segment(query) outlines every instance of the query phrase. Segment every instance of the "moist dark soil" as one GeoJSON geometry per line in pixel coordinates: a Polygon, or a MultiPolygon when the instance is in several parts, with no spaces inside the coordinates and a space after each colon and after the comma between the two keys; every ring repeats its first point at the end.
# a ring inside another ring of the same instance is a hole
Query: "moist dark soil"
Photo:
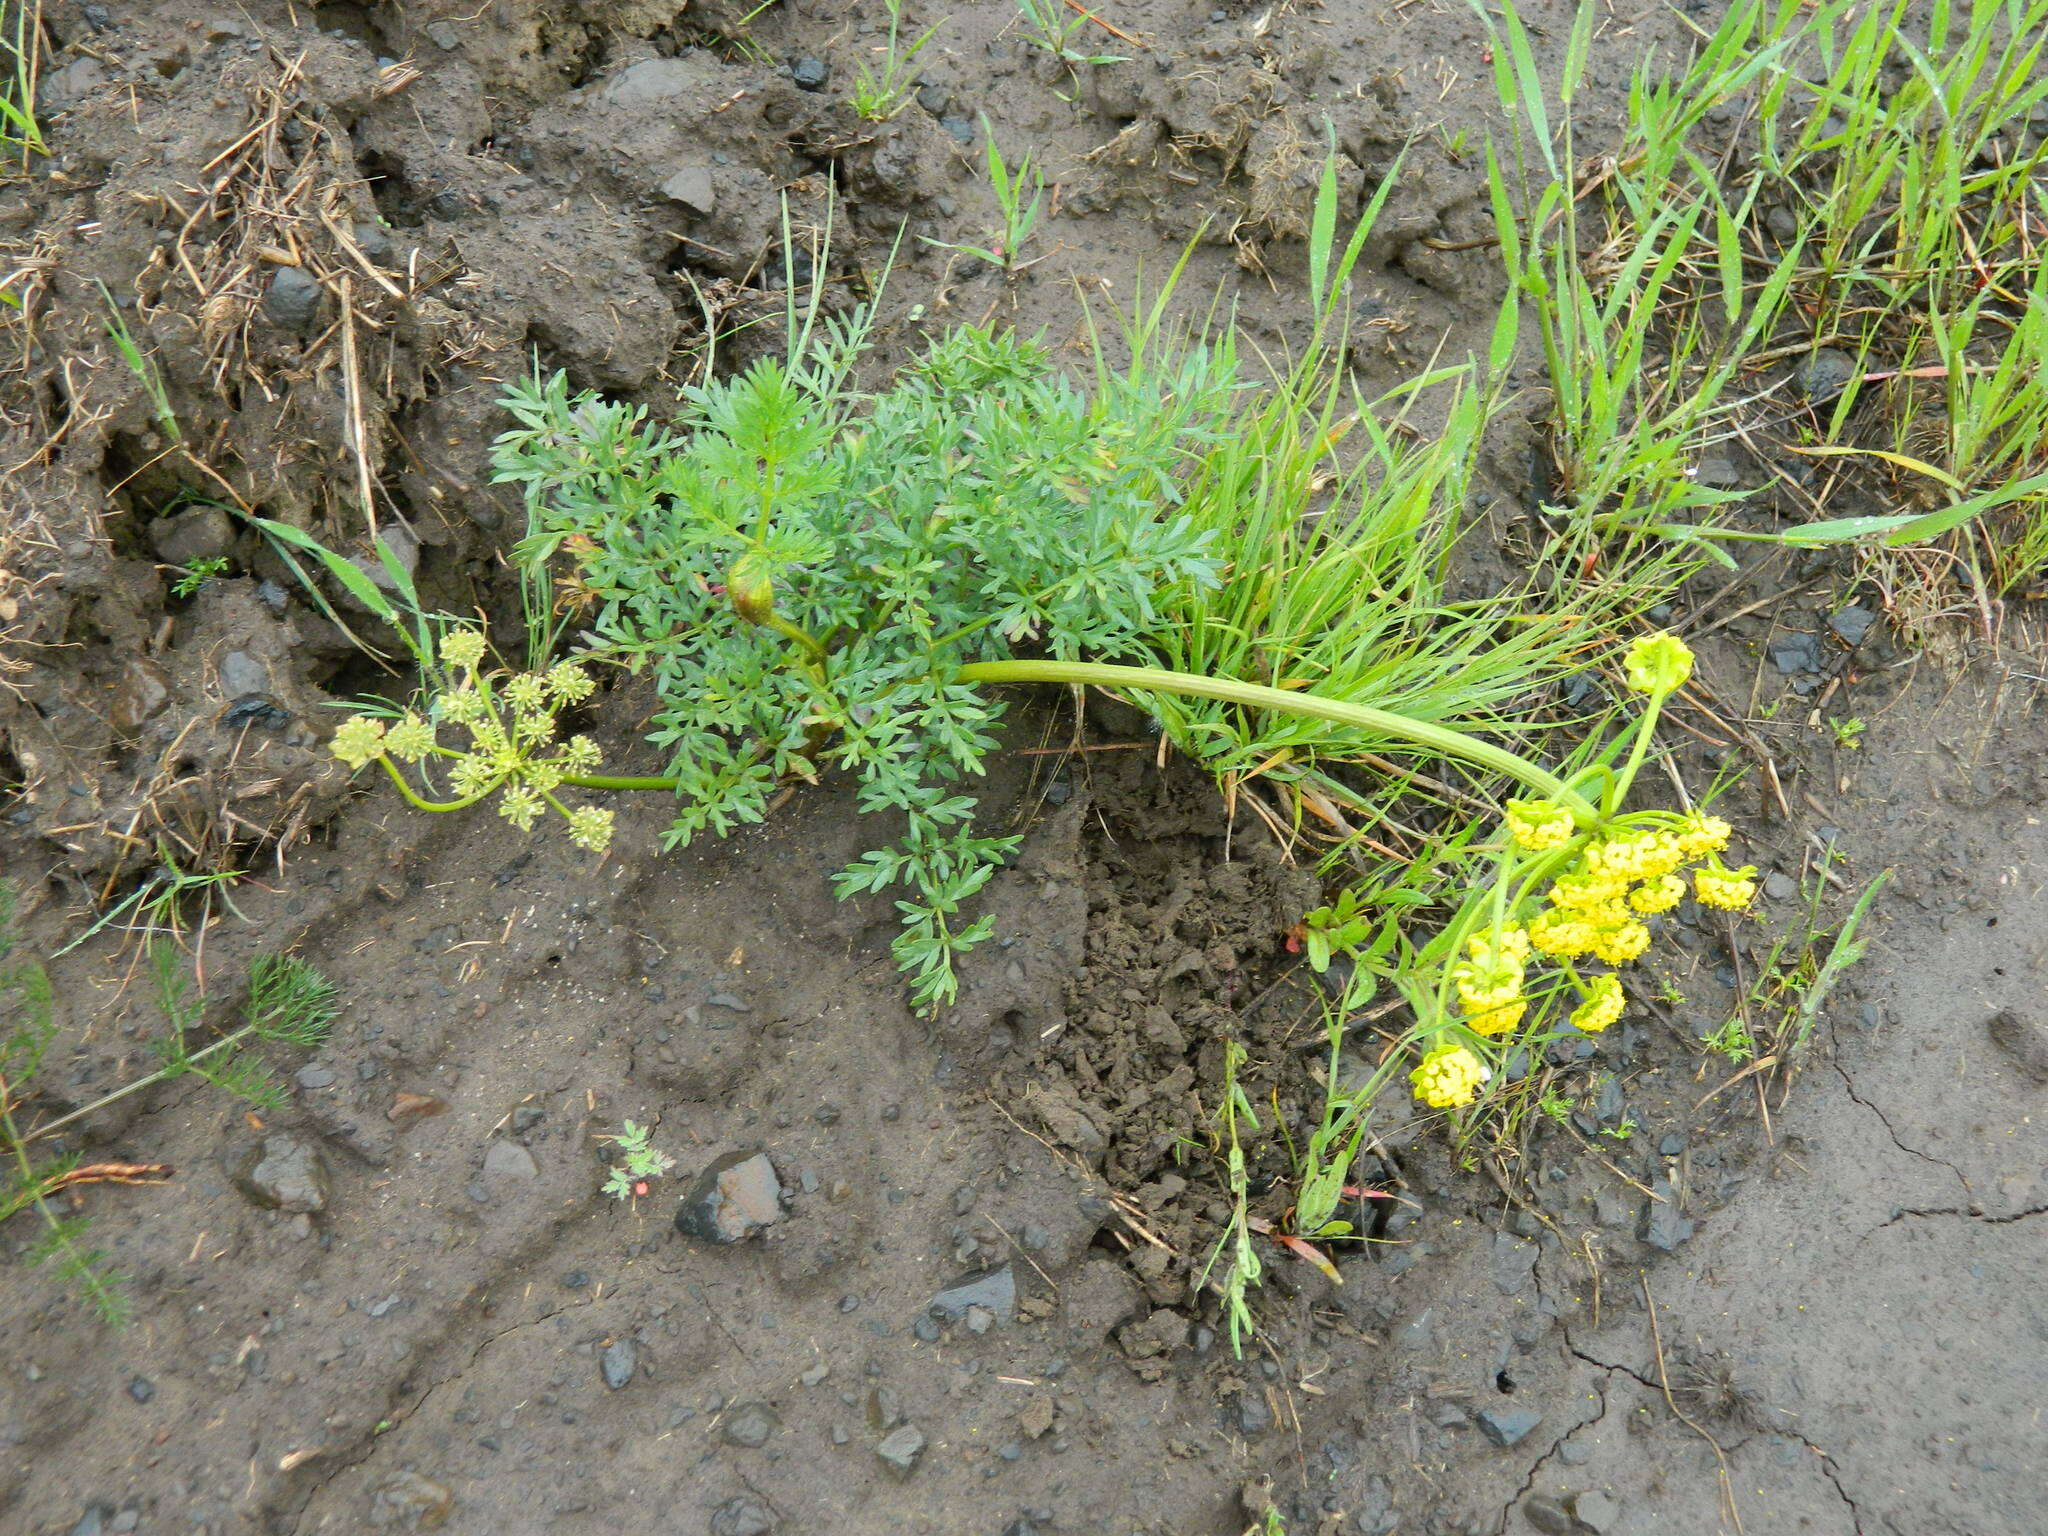
{"type": "MultiPolygon", "coordinates": [[[[324,610],[236,510],[282,520],[368,559],[362,490],[432,606],[514,615],[503,559],[522,512],[487,467],[502,385],[534,363],[663,412],[684,383],[777,346],[789,275],[837,308],[879,295],[885,362],[927,326],[972,319],[1033,328],[1078,363],[1096,313],[1159,281],[1192,241],[1186,306],[1221,292],[1262,347],[1300,339],[1306,216],[1330,127],[1350,200],[1399,177],[1360,268],[1354,366],[1370,387],[1483,347],[1498,290],[1479,158],[1492,87],[1481,24],[1459,5],[1116,6],[1084,46],[1128,61],[1075,71],[1046,58],[995,0],[949,11],[902,114],[874,125],[843,101],[885,18],[878,6],[540,0],[317,5],[49,1],[41,103],[52,155],[0,190],[0,252],[24,307],[0,334],[0,866],[23,895],[28,948],[50,955],[162,865],[248,871],[192,946],[213,1019],[231,1018],[249,956],[291,950],[336,980],[343,1010],[325,1049],[277,1061],[291,1098],[264,1116],[189,1080],[126,1099],[64,1140],[89,1157],[172,1164],[167,1183],[75,1190],[136,1311],[120,1333],[27,1257],[31,1217],[0,1233],[0,1524],[9,1532],[1238,1533],[1276,1510],[1291,1533],[2015,1533],[2040,1530],[2048,1321],[2038,1289],[2048,1075],[2040,665],[2026,614],[1943,668],[1901,645],[1846,563],[1784,556],[1680,600],[1675,626],[1713,629],[1681,771],[1747,770],[1726,803],[1768,881],[1760,924],[1678,923],[1668,991],[1563,1078],[1573,1113],[1468,1159],[1390,1108],[1357,1173],[1394,1197],[1355,1210],[1375,1241],[1334,1251],[1342,1284],[1272,1247],[1256,1339],[1234,1355],[1203,1267],[1225,1211],[1211,1133],[1226,1035],[1247,1045],[1254,1102],[1298,1133],[1319,1089],[1321,1018],[1288,932],[1320,895],[1312,869],[1117,709],[1050,700],[1014,724],[984,805],[1025,840],[986,898],[1000,938],[969,958],[961,1004],[925,1021],[904,1006],[886,902],[835,903],[826,876],[875,842],[842,786],[803,789],[760,829],[663,855],[664,806],[628,801],[608,859],[488,817],[425,817],[346,777],[324,749],[336,700],[399,684],[362,656],[375,623],[340,595],[324,610]],[[1740,1067],[1699,1051],[1821,884],[1828,917],[1888,867],[1870,945],[1793,1057],[1740,1067]],[[998,216],[980,165],[985,132],[1053,179],[1031,268],[1012,279],[943,244],[987,244],[998,216]],[[598,1193],[625,1118],[651,1124],[680,1166],[632,1203],[598,1193]],[[732,1244],[676,1230],[677,1202],[717,1172],[759,1226],[732,1244]],[[159,370],[163,406],[110,344],[108,298],[159,370]],[[300,1171],[285,1208],[251,1164],[267,1150],[300,1171]],[[209,559],[225,571],[180,597],[176,567],[209,559]]],[[[132,936],[115,926],[53,964],[63,1028],[32,1109],[49,1119],[148,1069],[154,1030],[132,936]]],[[[1616,115],[1630,71],[1688,36],[1680,15],[1645,6],[1598,29],[1584,143],[1616,115]]],[[[644,693],[605,693],[589,722],[625,771],[655,771],[644,693]]],[[[1504,441],[1488,459],[1501,544],[1531,500],[1531,441],[1504,441]]],[[[1261,1212],[1285,1215],[1289,1158],[1272,1136],[1253,1152],[1261,1212]]],[[[1570,9],[1532,0],[1522,8],[1549,60],[1570,9]]],[[[1473,540],[1467,588],[1513,562],[1473,540]]]]}

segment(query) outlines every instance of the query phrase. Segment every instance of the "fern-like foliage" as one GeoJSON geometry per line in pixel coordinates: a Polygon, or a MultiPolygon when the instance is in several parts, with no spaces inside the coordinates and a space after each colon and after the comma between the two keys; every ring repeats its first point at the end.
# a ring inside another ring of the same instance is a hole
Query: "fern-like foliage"
{"type": "Polygon", "coordinates": [[[774,360],[689,392],[677,431],[651,426],[643,410],[571,392],[561,375],[515,387],[507,403],[519,425],[496,443],[497,478],[526,488],[533,530],[520,551],[529,573],[558,558],[574,561],[580,590],[595,596],[594,635],[604,651],[651,674],[662,699],[651,739],[668,751],[680,801],[671,843],[760,821],[778,784],[840,769],[857,779],[861,809],[898,813],[908,824],[900,842],[859,859],[838,878],[841,895],[905,888],[897,953],[919,1005],[949,1002],[957,991],[952,958],[987,935],[989,924],[964,912],[1016,840],[974,830],[975,799],[959,787],[983,771],[1004,706],[956,677],[959,667],[1031,647],[1059,659],[1139,655],[1137,637],[1158,620],[1154,595],[1178,583],[1214,583],[1207,536],[1175,511],[1185,458],[1213,441],[1236,384],[1229,355],[1194,347],[1164,376],[1102,381],[1093,396],[1074,389],[1033,342],[966,327],[949,333],[855,416],[774,360]]]}

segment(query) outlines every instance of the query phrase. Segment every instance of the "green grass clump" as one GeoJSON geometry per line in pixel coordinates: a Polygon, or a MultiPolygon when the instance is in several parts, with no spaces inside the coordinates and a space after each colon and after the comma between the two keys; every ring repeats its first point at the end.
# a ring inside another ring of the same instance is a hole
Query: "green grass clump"
{"type": "Polygon", "coordinates": [[[1679,71],[1653,59],[1636,76],[1622,146],[1596,162],[1577,157],[1572,118],[1598,8],[1582,5],[1554,94],[1547,91],[1521,22],[1509,6],[1497,31],[1497,81],[1514,125],[1514,154],[1494,160],[1496,219],[1511,276],[1540,327],[1553,388],[1559,506],[1594,540],[1663,538],[1729,564],[1731,543],[1863,544],[1893,594],[1918,585],[1924,612],[1959,585],[1985,595],[2036,587],[2048,548],[2048,318],[2043,315],[2043,178],[2048,141],[2034,121],[2048,95],[2048,3],[2038,0],[1959,3],[1739,0],[1679,71]],[[1698,483],[1700,461],[1716,447],[1736,443],[1784,466],[1776,481],[1793,513],[1774,527],[1729,517],[1755,490],[1698,483]],[[1833,352],[1848,360],[1821,388],[1800,367],[1833,352]]]}
{"type": "Polygon", "coordinates": [[[908,104],[915,82],[914,63],[944,22],[935,22],[905,47],[900,37],[902,0],[883,0],[888,20],[886,44],[874,54],[861,58],[848,104],[864,120],[881,123],[897,116],[908,104]]]}

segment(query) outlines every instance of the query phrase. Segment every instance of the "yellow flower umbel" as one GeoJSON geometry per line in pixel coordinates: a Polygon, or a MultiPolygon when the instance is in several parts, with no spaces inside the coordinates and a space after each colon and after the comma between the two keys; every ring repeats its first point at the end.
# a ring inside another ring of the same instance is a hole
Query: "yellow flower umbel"
{"type": "Polygon", "coordinates": [[[1461,1107],[1470,1103],[1491,1075],[1490,1071],[1474,1052],[1462,1045],[1439,1047],[1428,1051],[1410,1075],[1416,1097],[1431,1108],[1442,1109],[1461,1107]]]}
{"type": "Polygon", "coordinates": [[[1475,1032],[1485,1035],[1507,1034],[1519,1024],[1527,1007],[1523,991],[1526,961],[1531,942],[1527,932],[1511,924],[1503,929],[1475,934],[1468,939],[1468,958],[1453,968],[1453,982],[1468,1023],[1475,1032]]]}
{"type": "Polygon", "coordinates": [[[1508,799],[1505,806],[1507,826],[1516,846],[1534,852],[1546,851],[1563,846],[1573,835],[1575,827],[1571,813],[1563,806],[1545,799],[1508,799]]]}
{"type": "Polygon", "coordinates": [[[1618,976],[1602,973],[1586,983],[1581,1004],[1570,1015],[1570,1023],[1584,1033],[1597,1033],[1603,1031],[1619,1019],[1623,1010],[1624,996],[1618,976]]]}
{"type": "Polygon", "coordinates": [[[352,716],[336,730],[329,749],[353,770],[379,761],[413,805],[427,810],[453,811],[497,793],[497,811],[521,830],[530,830],[549,808],[566,819],[571,839],[580,846],[602,853],[614,830],[611,810],[567,807],[554,792],[565,783],[588,783],[600,760],[596,745],[580,735],[554,748],[557,711],[590,695],[597,685],[580,667],[564,661],[544,672],[486,675],[480,671],[487,647],[480,631],[458,627],[441,636],[437,656],[450,677],[427,717],[411,710],[393,724],[368,716],[352,716]],[[455,799],[437,803],[418,795],[396,764],[417,764],[442,758],[455,799]],[[464,728],[470,736],[468,751],[454,751],[438,744],[436,720],[464,728]]]}
{"type": "Polygon", "coordinates": [[[1629,688],[1658,698],[1674,692],[1690,678],[1694,662],[1693,652],[1676,636],[1666,631],[1634,640],[1626,654],[1624,668],[1629,688]]]}
{"type": "Polygon", "coordinates": [[[1694,876],[1696,898],[1702,905],[1726,911],[1740,911],[1749,905],[1756,893],[1755,869],[1752,865],[1729,871],[1717,859],[1713,865],[1699,869],[1694,876]]]}

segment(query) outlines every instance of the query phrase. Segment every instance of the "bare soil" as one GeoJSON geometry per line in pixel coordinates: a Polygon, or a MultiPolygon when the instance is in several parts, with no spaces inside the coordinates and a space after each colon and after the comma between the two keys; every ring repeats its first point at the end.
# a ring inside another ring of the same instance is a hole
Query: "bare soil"
{"type": "MultiPolygon", "coordinates": [[[[30,947],[50,953],[171,851],[186,866],[250,869],[198,957],[223,1018],[248,955],[292,949],[340,984],[343,1015],[272,1119],[180,1082],[89,1121],[77,1150],[175,1166],[168,1184],[79,1193],[137,1308],[118,1335],[23,1257],[29,1222],[0,1233],[0,1531],[1124,1533],[1235,1536],[1273,1503],[1294,1533],[1709,1532],[2012,1536],[2039,1530],[2048,1339],[2037,1220],[2046,1210],[2041,669],[2025,615],[1967,665],[1938,670],[1874,628],[1852,648],[1826,618],[1862,595],[1841,563],[1760,559],[1729,592],[1688,595],[1718,631],[1701,674],[1741,739],[1701,715],[1686,773],[1749,765],[1733,803],[1752,858],[1796,885],[1831,845],[1844,895],[1892,867],[1868,957],[1831,1001],[1804,1056],[1747,1075],[1696,1048],[1803,903],[1776,893],[1762,929],[1688,928],[1673,997],[1616,1034],[1573,1127],[1538,1125],[1521,1160],[1458,1165],[1440,1141],[1389,1122],[1362,1172],[1400,1195],[1333,1285],[1274,1249],[1259,1340],[1236,1359],[1197,1279],[1222,1210],[1206,1136],[1227,1030],[1298,1125],[1321,1035],[1288,937],[1316,881],[1117,710],[1048,703],[1016,724],[985,803],[1027,840],[988,898],[1003,939],[971,958],[962,1004],[932,1023],[909,1014],[887,953],[888,905],[833,902],[826,878],[873,839],[839,787],[803,791],[764,828],[664,856],[662,804],[623,803],[614,857],[350,790],[323,746],[333,700],[389,684],[246,526],[194,498],[285,520],[361,552],[365,482],[435,605],[510,614],[501,557],[521,513],[488,476],[500,386],[532,361],[661,410],[679,383],[774,344],[787,234],[831,226],[833,302],[883,293],[889,348],[931,323],[1002,319],[1082,356],[1085,301],[1126,300],[1197,242],[1183,294],[1225,293],[1263,346],[1299,337],[1302,232],[1329,121],[1355,199],[1407,158],[1362,268],[1357,369],[1381,384],[1482,345],[1497,291],[1477,146],[1492,98],[1480,24],[1455,3],[1261,8],[1135,0],[1087,44],[1130,61],[1076,76],[1035,53],[996,0],[952,10],[903,115],[874,126],[842,104],[879,6],[528,0],[316,5],[49,0],[48,164],[0,189],[0,261],[28,308],[0,332],[0,867],[25,893],[30,947]],[[1008,153],[1032,149],[1057,183],[1034,268],[1014,282],[924,240],[985,243],[996,214],[979,169],[984,118],[1008,153]],[[702,1168],[758,1150],[783,1186],[773,1225],[730,1247],[678,1234],[674,1201],[702,1168]],[[250,1153],[278,1134],[313,1147],[329,1183],[317,1214],[264,1209],[240,1187],[250,1153]],[[678,1178],[629,1206],[599,1196],[609,1131],[654,1120],[678,1178]],[[108,341],[101,281],[161,371],[177,435],[108,341]],[[212,556],[230,570],[180,599],[170,567],[212,556]],[[983,1275],[982,1310],[933,1315],[935,1295],[983,1275]],[[1812,666],[1778,666],[1771,644],[1812,634],[1812,666]]],[[[53,1116],[148,1068],[149,1010],[118,933],[54,963],[66,1028],[37,1105],[53,1116]]],[[[1645,56],[1683,43],[1678,17],[1650,7],[1600,28],[1586,107],[1596,130],[1645,56]]],[[[614,760],[652,770],[643,695],[620,687],[593,711],[614,760]]],[[[1503,441],[1489,467],[1503,532],[1530,494],[1532,442],[1503,441]]],[[[1540,43],[1559,49],[1568,6],[1528,0],[1540,43]]],[[[1277,1216],[1288,1163],[1275,1143],[1257,1170],[1277,1216]]],[[[1479,592],[1509,557],[1478,547],[1462,580],[1479,592]]]]}

